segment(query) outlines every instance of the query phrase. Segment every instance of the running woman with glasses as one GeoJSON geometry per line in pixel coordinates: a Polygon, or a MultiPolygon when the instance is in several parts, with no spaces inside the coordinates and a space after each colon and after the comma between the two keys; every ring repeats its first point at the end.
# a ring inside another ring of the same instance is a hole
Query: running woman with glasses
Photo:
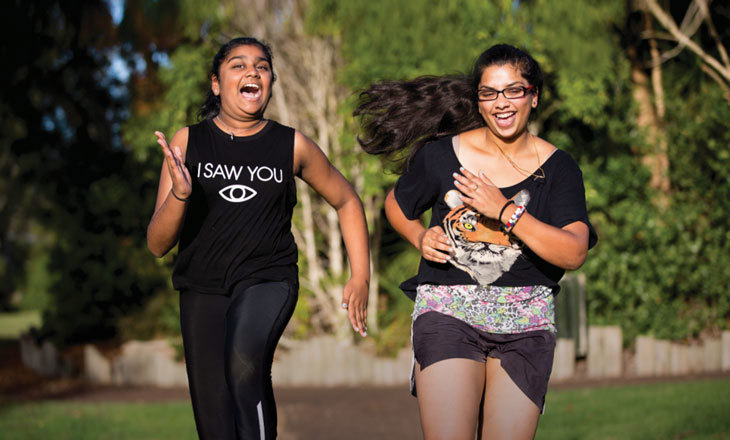
{"type": "Polygon", "coordinates": [[[180,292],[180,315],[187,372],[197,431],[201,439],[276,439],[277,416],[270,374],[275,347],[293,312],[298,298],[297,248],[290,228],[296,197],[295,176],[303,179],[337,210],[352,274],[344,288],[342,302],[354,330],[365,337],[369,268],[368,235],[361,201],[346,179],[335,169],[317,145],[298,131],[264,117],[275,79],[270,47],[257,39],[242,37],[226,42],[213,58],[208,96],[200,111],[200,122],[180,129],[168,143],[163,133],[155,132],[164,156],[154,214],[147,229],[148,248],[159,258],[179,243],[172,282],[180,292]]]}
{"type": "Polygon", "coordinates": [[[412,331],[415,382],[412,391],[417,395],[422,427],[426,439],[483,439],[533,439],[544,404],[555,344],[554,296],[564,271],[580,268],[597,238],[588,219],[581,171],[571,156],[527,131],[530,114],[537,107],[543,83],[540,65],[526,52],[504,44],[487,49],[477,60],[470,77],[423,77],[410,81],[392,81],[375,84],[361,94],[355,114],[362,117],[363,133],[359,140],[366,152],[404,157],[399,180],[386,197],[386,215],[394,228],[423,254],[417,276],[401,285],[415,300],[412,331]],[[428,228],[421,225],[420,218],[428,210],[433,211],[428,228]]]}

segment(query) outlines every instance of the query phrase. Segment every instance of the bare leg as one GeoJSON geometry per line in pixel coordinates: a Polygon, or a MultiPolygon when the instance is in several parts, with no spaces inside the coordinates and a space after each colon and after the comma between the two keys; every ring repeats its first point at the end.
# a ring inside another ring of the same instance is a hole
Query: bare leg
{"type": "Polygon", "coordinates": [[[539,408],[516,385],[501,366],[501,360],[488,357],[486,365],[486,382],[481,423],[480,440],[526,440],[533,439],[536,432],[539,416],[539,408]]]}
{"type": "Polygon", "coordinates": [[[416,380],[420,418],[425,440],[474,440],[479,414],[479,407],[484,389],[484,363],[466,359],[447,359],[435,363],[420,371],[420,365],[416,364],[416,380]]]}

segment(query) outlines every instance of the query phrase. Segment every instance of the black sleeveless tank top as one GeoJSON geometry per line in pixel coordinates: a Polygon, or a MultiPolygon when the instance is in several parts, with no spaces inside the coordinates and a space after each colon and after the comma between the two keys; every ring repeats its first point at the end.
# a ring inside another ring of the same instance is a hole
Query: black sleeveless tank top
{"type": "Polygon", "coordinates": [[[293,173],[294,130],[269,119],[264,129],[253,135],[233,138],[218,128],[212,120],[205,120],[189,127],[186,163],[191,175],[193,188],[179,242],[179,250],[173,273],[173,286],[179,290],[188,288],[204,293],[228,295],[236,283],[263,280],[285,280],[297,284],[297,249],[291,230],[291,219],[296,200],[296,189],[293,173]]]}

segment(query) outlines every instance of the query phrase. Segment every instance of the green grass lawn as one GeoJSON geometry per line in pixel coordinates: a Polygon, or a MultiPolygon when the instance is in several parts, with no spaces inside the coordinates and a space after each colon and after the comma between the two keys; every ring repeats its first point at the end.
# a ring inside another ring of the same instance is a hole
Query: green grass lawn
{"type": "MultiPolygon", "coordinates": [[[[730,439],[730,378],[688,382],[597,388],[549,392],[545,416],[541,419],[537,439],[584,440],[671,440],[730,439]]],[[[191,407],[188,402],[172,403],[83,403],[51,401],[45,402],[11,404],[0,409],[0,438],[7,439],[183,439],[196,439],[191,407]]]]}
{"type": "Polygon", "coordinates": [[[730,379],[686,382],[585,389],[566,391],[549,392],[545,415],[541,418],[537,440],[613,440],[730,439],[730,379]]]}
{"type": "Polygon", "coordinates": [[[0,339],[17,339],[21,333],[29,329],[31,326],[40,327],[41,323],[41,312],[34,310],[29,310],[27,311],[23,311],[8,313],[0,313],[0,339]]]}
{"type": "Polygon", "coordinates": [[[20,439],[25,440],[45,439],[64,440],[117,440],[128,439],[132,440],[197,439],[190,402],[157,403],[80,403],[56,401],[17,404],[0,408],[0,438],[10,440],[20,439]]]}

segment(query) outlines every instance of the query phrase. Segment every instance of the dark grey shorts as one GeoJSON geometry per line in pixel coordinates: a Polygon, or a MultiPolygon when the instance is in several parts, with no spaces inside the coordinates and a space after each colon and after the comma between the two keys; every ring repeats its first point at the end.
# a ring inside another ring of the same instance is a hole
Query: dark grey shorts
{"type": "Polygon", "coordinates": [[[483,362],[489,357],[500,359],[502,367],[514,382],[524,393],[542,411],[552,366],[556,339],[554,333],[544,330],[533,331],[517,334],[497,334],[481,331],[456,318],[436,312],[427,312],[416,319],[413,324],[413,348],[415,358],[422,370],[441,360],[456,358],[463,358],[483,362]]]}

